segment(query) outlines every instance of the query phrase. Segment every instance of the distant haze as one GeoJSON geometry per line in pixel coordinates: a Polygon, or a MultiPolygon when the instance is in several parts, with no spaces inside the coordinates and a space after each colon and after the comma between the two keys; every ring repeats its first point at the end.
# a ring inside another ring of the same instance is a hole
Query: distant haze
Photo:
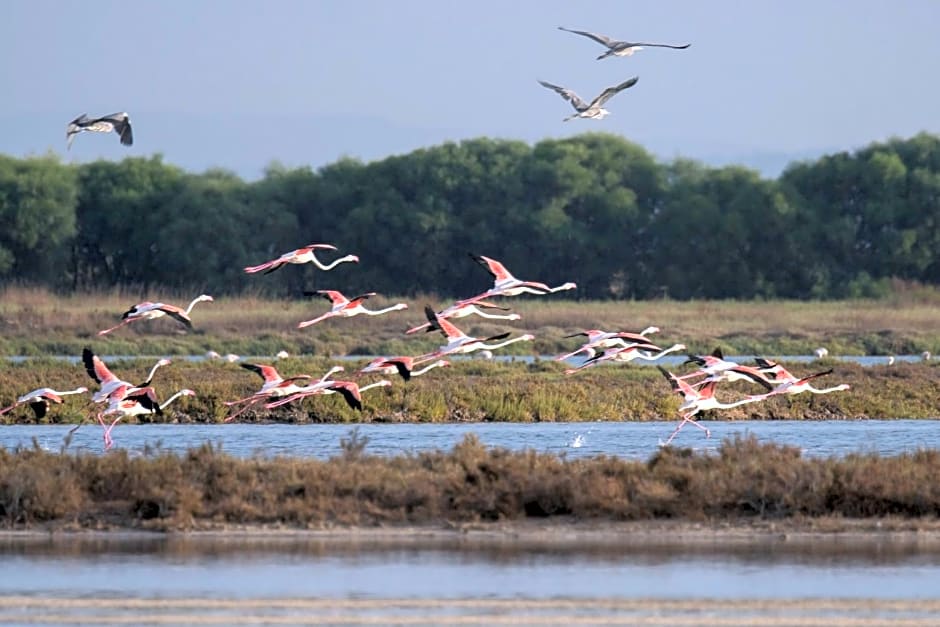
{"type": "Polygon", "coordinates": [[[440,0],[278,1],[230,0],[68,3],[46,0],[5,1],[0,29],[0,111],[6,120],[0,152],[20,156],[54,151],[74,161],[163,153],[165,160],[195,171],[221,166],[252,180],[271,162],[319,167],[345,156],[371,160],[443,142],[485,136],[534,142],[590,130],[610,132],[639,143],[661,158],[690,157],[713,164],[742,163],[774,177],[786,163],[921,131],[940,132],[940,87],[931,72],[940,66],[940,1],[918,0],[899,2],[808,0],[776,2],[674,0],[657,2],[543,0],[457,2],[440,0]],[[570,87],[588,101],[604,88],[636,74],[640,83],[608,102],[608,119],[560,121],[572,111],[570,105],[535,81],[542,79],[570,87]],[[135,128],[135,146],[124,149],[113,135],[83,134],[65,153],[65,124],[80,113],[99,115],[128,110],[135,128]],[[631,57],[594,60],[605,49],[589,39],[557,30],[559,25],[603,33],[617,38],[693,45],[688,50],[646,49],[631,57]]]}

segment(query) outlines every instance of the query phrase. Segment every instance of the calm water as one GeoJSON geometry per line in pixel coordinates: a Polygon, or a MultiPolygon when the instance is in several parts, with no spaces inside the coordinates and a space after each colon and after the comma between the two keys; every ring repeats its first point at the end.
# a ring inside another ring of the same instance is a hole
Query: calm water
{"type": "Polygon", "coordinates": [[[880,624],[930,625],[937,618],[940,551],[919,549],[916,542],[841,546],[829,541],[814,547],[770,540],[728,547],[631,544],[569,545],[550,548],[509,541],[482,544],[459,538],[406,547],[322,540],[274,539],[214,539],[166,536],[151,538],[129,537],[44,539],[0,538],[0,624],[227,624],[391,623],[424,624],[470,623],[585,624],[607,623],[702,624],[714,622],[747,625],[775,619],[796,623],[821,619],[837,624],[877,619],[880,624]]]}
{"type": "MultiPolygon", "coordinates": [[[[603,454],[643,460],[650,458],[678,423],[670,421],[638,423],[614,422],[572,423],[363,424],[358,427],[360,436],[368,437],[367,453],[385,456],[436,449],[449,450],[469,433],[476,434],[484,444],[516,450],[531,449],[543,452],[563,453],[571,458],[603,454]]],[[[926,448],[940,448],[940,423],[934,420],[838,420],[832,421],[705,421],[712,433],[710,440],[692,426],[686,426],[672,444],[702,450],[715,450],[723,440],[736,434],[753,435],[760,440],[798,446],[808,456],[839,456],[855,452],[876,452],[885,456],[926,448]]],[[[138,452],[155,447],[178,452],[209,442],[236,456],[275,455],[328,458],[340,452],[340,440],[349,437],[352,425],[285,425],[281,424],[165,425],[118,425],[113,432],[116,447],[138,452]]],[[[66,425],[0,425],[0,448],[31,447],[34,441],[47,450],[59,450],[70,427],[66,425]]],[[[69,450],[102,452],[102,432],[99,426],[87,424],[74,433],[69,450]]]]}

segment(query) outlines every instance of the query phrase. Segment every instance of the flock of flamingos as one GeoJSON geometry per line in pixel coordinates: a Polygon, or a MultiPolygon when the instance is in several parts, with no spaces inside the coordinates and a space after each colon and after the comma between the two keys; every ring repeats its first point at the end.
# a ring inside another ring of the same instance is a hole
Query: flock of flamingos
{"type": "MultiPolygon", "coordinates": [[[[448,366],[447,356],[495,350],[513,343],[534,340],[530,333],[511,338],[509,332],[483,338],[468,336],[451,321],[473,315],[494,319],[517,320],[520,316],[497,304],[490,299],[528,294],[543,295],[577,288],[572,281],[552,288],[544,283],[517,279],[497,260],[470,252],[470,257],[493,275],[493,287],[479,294],[456,302],[440,311],[425,306],[426,322],[409,329],[404,333],[439,332],[447,342],[432,352],[416,356],[378,357],[360,370],[360,374],[400,375],[405,381],[439,367],[448,366]]],[[[774,397],[806,392],[822,394],[850,389],[847,383],[829,388],[814,388],[812,380],[831,373],[830,369],[799,378],[774,362],[759,358],[752,367],[724,359],[719,348],[709,355],[689,355],[686,362],[699,366],[694,372],[678,376],[658,366],[673,391],[684,400],[679,408],[681,421],[663,444],[667,446],[687,423],[711,433],[693,418],[706,410],[725,409],[774,397]],[[763,387],[763,391],[733,402],[721,402],[715,397],[718,382],[746,381],[763,387]]],[[[113,447],[112,430],[122,418],[146,414],[158,414],[177,398],[196,395],[192,390],[182,389],[161,403],[151,382],[158,368],[171,363],[164,358],[155,364],[144,382],[135,385],[118,378],[90,348],[84,348],[82,358],[86,371],[99,387],[90,400],[106,406],[95,414],[104,431],[104,449],[113,447]]],[[[260,406],[271,409],[315,395],[341,394],[351,408],[362,410],[362,391],[392,384],[387,378],[361,387],[354,381],[332,379],[333,375],[345,369],[336,365],[318,379],[306,374],[283,378],[272,364],[241,363],[242,367],[255,372],[264,380],[262,386],[251,395],[225,403],[234,410],[224,421],[229,422],[249,409],[260,406]]],[[[554,358],[560,362],[584,354],[582,363],[565,371],[567,375],[607,362],[622,363],[637,360],[656,361],[664,355],[686,349],[681,343],[663,349],[649,339],[659,328],[650,326],[641,332],[586,330],[565,337],[586,336],[586,341],[576,350],[554,358]]],[[[298,324],[299,329],[314,325],[333,317],[374,316],[408,308],[404,302],[382,309],[369,309],[363,304],[374,292],[348,298],[336,290],[320,290],[316,293],[329,300],[332,306],[327,312],[298,324]]],[[[169,316],[192,329],[190,314],[197,303],[213,301],[212,296],[200,295],[184,308],[158,302],[139,302],[124,313],[120,323],[97,333],[101,337],[131,323],[169,316]]],[[[344,262],[358,263],[360,258],[351,254],[324,265],[315,255],[315,250],[338,250],[331,244],[311,244],[259,265],[245,268],[245,273],[271,273],[289,264],[312,263],[325,272],[344,262]]],[[[87,387],[62,392],[46,387],[21,395],[13,405],[0,410],[1,415],[22,405],[29,405],[38,419],[44,417],[52,403],[63,403],[63,396],[89,392],[87,387]]]]}

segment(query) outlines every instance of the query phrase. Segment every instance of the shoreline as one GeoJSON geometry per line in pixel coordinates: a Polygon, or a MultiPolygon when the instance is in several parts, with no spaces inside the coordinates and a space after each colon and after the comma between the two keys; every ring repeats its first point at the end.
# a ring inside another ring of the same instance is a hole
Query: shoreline
{"type": "Polygon", "coordinates": [[[333,526],[309,529],[279,525],[202,525],[192,529],[149,530],[118,527],[111,529],[75,529],[56,527],[0,530],[0,542],[48,540],[155,540],[276,542],[295,541],[328,542],[332,545],[373,545],[400,547],[444,544],[451,546],[462,544],[498,546],[510,544],[526,547],[601,547],[641,548],[739,546],[775,544],[793,546],[831,542],[858,547],[868,544],[916,545],[918,549],[940,552],[940,518],[926,519],[889,518],[849,519],[827,517],[811,519],[692,521],[663,520],[607,522],[558,520],[550,523],[526,521],[429,525],[381,526],[333,526]]]}

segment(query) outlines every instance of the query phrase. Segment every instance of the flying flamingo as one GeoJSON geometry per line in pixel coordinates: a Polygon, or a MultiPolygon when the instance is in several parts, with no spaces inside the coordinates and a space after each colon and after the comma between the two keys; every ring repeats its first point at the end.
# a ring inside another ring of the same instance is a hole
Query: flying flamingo
{"type": "Polygon", "coordinates": [[[346,262],[359,263],[359,257],[355,255],[349,255],[339,258],[328,264],[324,264],[315,257],[314,249],[337,250],[335,246],[328,244],[310,244],[304,247],[285,253],[278,258],[259,265],[244,268],[245,273],[256,273],[262,271],[266,274],[273,272],[287,264],[302,264],[311,262],[321,270],[328,271],[340,264],[346,262]]]}
{"type": "Polygon", "coordinates": [[[406,356],[400,357],[380,357],[375,359],[359,371],[360,374],[373,373],[379,373],[385,375],[389,375],[397,373],[407,382],[412,377],[421,375],[437,367],[446,367],[451,365],[449,361],[442,359],[431,363],[418,370],[414,370],[415,362],[415,358],[406,356]]]}
{"type": "Polygon", "coordinates": [[[153,414],[160,415],[167,406],[181,396],[195,396],[195,392],[189,389],[183,389],[174,394],[161,404],[157,400],[155,390],[151,387],[132,388],[123,384],[112,393],[108,408],[98,413],[97,418],[104,430],[105,450],[109,449],[114,445],[110,434],[114,427],[122,418],[147,414],[153,414]],[[116,415],[116,417],[109,425],[105,425],[104,416],[116,415]]]}
{"type": "Polygon", "coordinates": [[[168,315],[182,323],[189,329],[193,328],[191,320],[189,316],[194,306],[200,302],[210,302],[214,300],[211,296],[203,294],[193,299],[185,310],[179,307],[158,302],[154,303],[147,301],[136,304],[122,315],[122,322],[115,326],[98,332],[99,336],[107,334],[127,324],[140,320],[153,320],[168,315]]]}
{"type": "Polygon", "coordinates": [[[351,317],[361,314],[373,316],[407,308],[407,303],[399,303],[380,310],[371,310],[364,307],[361,303],[366,299],[377,294],[374,291],[360,295],[352,299],[348,299],[340,292],[333,290],[320,290],[316,292],[332,302],[332,309],[319,317],[298,323],[298,328],[305,328],[332,317],[351,317]]]}
{"type": "MultiPolygon", "coordinates": [[[[437,312],[438,317],[444,319],[459,319],[474,314],[483,318],[492,319],[518,320],[522,317],[517,313],[504,314],[495,314],[487,313],[482,309],[492,309],[508,311],[509,308],[499,306],[483,300],[481,296],[477,296],[472,298],[458,301],[452,305],[442,310],[437,312]]],[[[431,323],[427,322],[409,329],[404,332],[407,334],[412,334],[422,330],[432,331],[431,323]]]]}
{"type": "MultiPolygon", "coordinates": [[[[240,366],[259,375],[263,381],[262,387],[253,394],[238,400],[225,402],[226,407],[243,404],[242,408],[224,419],[224,422],[229,422],[255,405],[273,398],[287,396],[303,388],[295,383],[296,381],[312,379],[311,375],[299,375],[287,378],[283,378],[273,366],[260,364],[240,364],[240,366]]],[[[331,375],[344,369],[342,366],[334,366],[319,381],[327,380],[331,375]]]]}
{"type": "Polygon", "coordinates": [[[63,402],[62,396],[85,393],[89,389],[83,386],[76,389],[67,391],[57,391],[51,388],[46,387],[37,389],[30,392],[19,397],[14,404],[6,408],[0,409],[0,415],[7,413],[22,404],[29,404],[37,419],[41,419],[46,415],[51,403],[60,404],[63,402]]]}
{"type": "Polygon", "coordinates": [[[500,262],[490,258],[472,253],[468,253],[472,259],[486,269],[494,278],[494,286],[476,298],[486,298],[496,296],[514,296],[525,293],[542,295],[577,288],[576,284],[571,281],[555,287],[550,287],[545,283],[529,281],[523,281],[516,278],[500,262]]]}
{"type": "Polygon", "coordinates": [[[713,381],[708,382],[698,389],[695,388],[666,370],[661,366],[656,366],[668,381],[673,391],[683,397],[684,401],[679,409],[682,420],[672,433],[662,445],[667,447],[687,422],[705,431],[706,437],[710,437],[710,431],[693,419],[695,415],[703,411],[714,409],[727,409],[762,400],[762,397],[748,397],[732,403],[722,403],[715,396],[717,382],[713,381]]]}
{"type": "Polygon", "coordinates": [[[698,376],[708,376],[717,374],[723,371],[735,368],[740,365],[735,362],[724,359],[722,350],[717,346],[710,355],[688,355],[687,360],[683,363],[694,363],[700,366],[699,370],[693,372],[679,377],[679,379],[686,379],[698,376]]]}
{"type": "Polygon", "coordinates": [[[616,56],[621,57],[633,55],[635,51],[641,50],[645,47],[660,47],[676,49],[685,49],[689,48],[691,44],[676,45],[655,43],[631,42],[616,40],[606,36],[591,32],[571,29],[559,26],[559,30],[561,30],[587,37],[608,48],[606,52],[597,57],[597,60],[601,60],[611,56],[616,56]]]}
{"type": "Polygon", "coordinates": [[[361,393],[373,388],[391,386],[392,382],[384,379],[377,382],[363,386],[351,381],[344,381],[326,380],[309,386],[286,397],[267,404],[266,408],[275,408],[288,403],[305,398],[312,395],[324,395],[336,393],[341,394],[348,405],[354,410],[361,411],[362,407],[361,398],[361,393]]]}
{"type": "Polygon", "coordinates": [[[520,341],[530,341],[535,339],[533,335],[527,334],[508,340],[494,344],[487,344],[486,342],[502,340],[510,335],[509,332],[481,339],[472,337],[467,335],[446,319],[441,319],[430,305],[425,305],[425,311],[426,317],[433,328],[440,331],[447,338],[447,343],[436,351],[415,358],[415,363],[421,363],[451,354],[464,354],[479,350],[493,350],[520,341]]]}
{"type": "Polygon", "coordinates": [[[657,346],[650,344],[632,344],[627,346],[614,346],[598,354],[591,348],[586,349],[592,354],[586,361],[575,368],[565,370],[565,374],[569,375],[583,369],[592,367],[607,361],[626,363],[638,359],[649,361],[655,361],[668,354],[686,349],[685,344],[676,344],[663,350],[657,346]]]}
{"type": "Polygon", "coordinates": [[[147,379],[138,386],[134,386],[127,382],[118,378],[111,372],[100,358],[92,352],[90,348],[84,347],[82,355],[82,360],[86,371],[93,380],[100,385],[100,389],[92,395],[92,400],[97,403],[103,402],[108,399],[117,388],[124,386],[131,388],[141,388],[149,386],[158,368],[172,363],[169,359],[161,359],[157,361],[148,374],[147,379]]]}
{"type": "MultiPolygon", "coordinates": [[[[616,346],[627,347],[630,343],[645,344],[653,345],[647,336],[659,332],[659,328],[651,325],[639,333],[621,332],[605,332],[601,330],[592,329],[564,336],[566,338],[586,336],[589,340],[575,351],[556,357],[555,361],[563,361],[583,352],[588,352],[593,355],[593,349],[602,348],[611,348],[616,346]]],[[[656,351],[662,350],[656,347],[656,351]]]]}
{"type": "Polygon", "coordinates": [[[783,380],[775,387],[765,394],[750,396],[757,400],[761,400],[778,395],[792,395],[807,392],[815,394],[826,394],[836,392],[850,390],[850,384],[842,384],[832,387],[819,389],[815,387],[810,383],[813,379],[833,373],[833,369],[829,369],[799,378],[794,377],[788,373],[789,377],[783,380]]]}
{"type": "MultiPolygon", "coordinates": [[[[738,364],[733,365],[735,366],[720,369],[710,374],[695,384],[696,386],[704,384],[708,382],[731,382],[744,380],[759,384],[769,390],[773,390],[775,381],[771,379],[765,371],[759,368],[738,364]]],[[[700,371],[679,378],[683,379],[688,378],[697,374],[702,374],[704,371],[700,371]]]]}

